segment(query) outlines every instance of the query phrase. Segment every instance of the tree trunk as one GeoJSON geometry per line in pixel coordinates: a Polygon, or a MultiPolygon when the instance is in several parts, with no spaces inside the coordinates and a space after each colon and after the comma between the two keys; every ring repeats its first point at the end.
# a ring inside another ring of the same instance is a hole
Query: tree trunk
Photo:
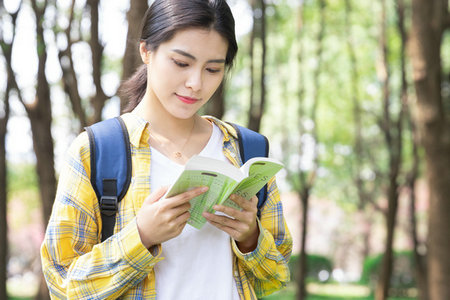
{"type": "Polygon", "coordinates": [[[390,70],[388,62],[388,47],[386,30],[387,26],[387,8],[386,0],[382,0],[381,35],[380,42],[382,57],[379,67],[379,76],[383,83],[383,118],[381,121],[381,128],[385,138],[389,157],[389,170],[387,194],[388,205],[388,209],[386,217],[386,227],[387,233],[384,256],[383,257],[380,275],[377,284],[375,295],[375,300],[383,300],[388,298],[393,263],[394,259],[393,250],[394,237],[398,206],[398,178],[400,171],[402,160],[403,117],[405,108],[405,99],[407,91],[407,85],[405,73],[404,53],[400,54],[402,62],[401,67],[402,79],[400,99],[401,108],[397,119],[392,121],[391,112],[391,99],[392,97],[389,86],[390,78],[390,70]]]}
{"type": "MultiPolygon", "coordinates": [[[[88,0],[87,3],[90,13],[90,33],[88,42],[91,54],[92,64],[92,76],[95,89],[95,94],[90,97],[90,110],[83,104],[83,100],[79,92],[78,81],[78,75],[75,70],[72,54],[72,46],[76,43],[81,41],[73,39],[74,34],[72,26],[75,22],[74,18],[78,15],[75,11],[75,0],[72,0],[68,24],[64,31],[66,36],[67,44],[66,49],[58,49],[58,56],[63,74],[62,79],[64,90],[70,101],[73,112],[80,122],[80,132],[86,126],[101,120],[103,108],[109,97],[104,91],[102,85],[103,53],[104,48],[100,39],[99,32],[99,0],[88,0]],[[92,110],[92,114],[87,112],[92,110]]],[[[53,30],[58,34],[59,28],[53,30]]],[[[81,36],[80,32],[78,35],[81,36]]]]}
{"type": "Polygon", "coordinates": [[[407,176],[407,186],[409,191],[410,199],[409,205],[410,211],[411,238],[413,242],[413,251],[415,263],[415,276],[419,295],[418,299],[423,300],[428,300],[428,289],[425,257],[419,252],[419,247],[420,245],[417,232],[416,206],[415,185],[418,177],[419,159],[416,132],[410,114],[407,119],[411,129],[413,144],[412,142],[413,164],[411,170],[407,176]]]}
{"type": "MultiPolygon", "coordinates": [[[[0,105],[0,299],[7,299],[7,291],[6,287],[7,275],[8,249],[8,236],[7,213],[7,186],[8,188],[7,175],[6,148],[6,140],[7,126],[10,113],[10,107],[9,98],[12,87],[12,76],[14,76],[8,67],[6,89],[1,98],[3,99],[0,105]]],[[[14,39],[9,43],[4,41],[2,32],[2,28],[0,28],[0,44],[3,56],[5,57],[7,64],[11,64],[12,52],[12,46],[14,39]]],[[[16,22],[20,6],[16,13],[10,15],[12,20],[13,28],[16,29],[16,22]]],[[[0,14],[6,13],[4,11],[3,3],[0,3],[0,14]]]]}
{"type": "Polygon", "coordinates": [[[225,89],[224,87],[226,83],[224,79],[217,90],[212,97],[208,102],[206,105],[205,110],[205,114],[208,115],[213,116],[221,120],[223,116],[225,111],[225,94],[224,96],[225,89]]]}
{"type": "Polygon", "coordinates": [[[309,188],[304,188],[300,193],[300,198],[302,205],[302,215],[301,226],[302,230],[301,235],[301,247],[300,251],[299,264],[298,269],[299,267],[297,282],[296,281],[297,289],[297,299],[302,300],[306,299],[307,293],[306,289],[307,267],[307,258],[306,243],[308,228],[308,223],[309,201],[309,188]]]}
{"type": "Polygon", "coordinates": [[[43,212],[44,224],[47,224],[50,217],[52,207],[56,192],[56,183],[54,165],[53,138],[51,132],[52,113],[51,110],[50,87],[45,74],[46,62],[47,58],[46,45],[44,39],[44,31],[41,21],[47,7],[39,8],[35,0],[32,1],[34,11],[36,16],[37,43],[38,53],[38,67],[36,93],[36,97],[33,103],[29,104],[23,103],[31,123],[33,146],[36,155],[38,180],[39,182],[40,194],[43,205],[43,212]]]}
{"type": "MultiPolygon", "coordinates": [[[[56,192],[56,182],[54,166],[53,137],[52,139],[51,126],[52,119],[50,93],[50,87],[47,80],[45,72],[47,56],[46,46],[44,38],[44,30],[42,22],[48,4],[38,5],[34,0],[31,2],[36,19],[38,65],[36,97],[33,103],[27,104],[22,101],[30,120],[32,133],[33,146],[36,156],[38,181],[43,209],[43,221],[46,225],[50,217],[52,207],[56,192]]],[[[46,287],[41,284],[39,293],[35,299],[49,299],[49,294],[46,287]]],[[[41,276],[41,283],[43,280],[43,276],[41,276]]]]}
{"type": "Polygon", "coordinates": [[[75,41],[73,41],[72,34],[73,29],[72,28],[75,12],[74,13],[76,0],[72,0],[68,25],[65,30],[65,34],[67,42],[66,48],[62,50],[58,48],[58,56],[62,72],[62,79],[64,90],[68,97],[72,107],[72,110],[77,117],[80,122],[79,132],[81,132],[83,128],[87,126],[87,120],[86,113],[83,107],[82,100],[81,96],[78,89],[78,81],[77,76],[74,65],[72,54],[72,47],[75,41]]]}
{"type": "Polygon", "coordinates": [[[389,294],[390,281],[392,273],[392,266],[394,261],[393,248],[394,236],[398,203],[398,198],[396,177],[392,176],[390,182],[389,186],[388,199],[388,210],[386,220],[387,228],[386,226],[387,234],[386,243],[382,263],[380,275],[377,284],[375,296],[376,300],[386,300],[389,294]]]}
{"type": "Polygon", "coordinates": [[[410,201],[410,215],[411,237],[413,244],[413,251],[415,263],[415,270],[414,272],[420,300],[427,300],[428,298],[425,264],[423,256],[418,252],[419,242],[417,232],[416,209],[415,184],[417,180],[419,167],[418,141],[416,128],[412,120],[411,112],[408,94],[408,85],[406,73],[406,55],[407,35],[405,23],[405,14],[406,9],[404,0],[398,0],[397,2],[398,28],[401,39],[401,71],[402,93],[402,104],[404,107],[406,120],[411,134],[412,148],[412,166],[406,177],[406,184],[405,184],[409,191],[410,201]]]}
{"type": "MultiPolygon", "coordinates": [[[[0,256],[0,299],[7,299],[6,285],[7,273],[8,242],[7,227],[7,178],[6,155],[5,139],[6,133],[6,126],[8,118],[6,114],[4,117],[0,119],[0,188],[0,256]]],[[[4,102],[8,101],[6,98],[4,102]]]]}
{"type": "Polygon", "coordinates": [[[364,261],[368,256],[370,252],[370,239],[372,223],[371,218],[368,211],[367,206],[373,202],[371,193],[365,188],[364,181],[361,175],[364,164],[364,141],[362,133],[363,127],[362,122],[363,114],[360,102],[360,92],[359,88],[360,84],[356,54],[351,27],[352,4],[351,0],[345,0],[345,24],[347,35],[347,45],[351,69],[350,74],[350,95],[353,105],[354,131],[354,146],[355,161],[354,168],[352,168],[353,180],[356,187],[358,198],[358,202],[357,209],[363,223],[361,234],[363,241],[361,252],[361,255],[364,261]]]}
{"type": "Polygon", "coordinates": [[[252,65],[251,69],[252,73],[252,82],[251,98],[249,114],[248,128],[256,131],[260,131],[261,121],[263,116],[266,98],[265,85],[265,74],[266,52],[266,7],[265,0],[259,0],[253,10],[253,18],[254,22],[251,40],[251,55],[252,65]],[[256,38],[260,38],[261,48],[261,59],[259,67],[260,74],[259,75],[259,99],[255,99],[254,82],[254,44],[256,38]],[[256,15],[256,11],[261,11],[260,16],[256,15]]]}
{"type": "MultiPolygon", "coordinates": [[[[313,102],[309,117],[314,125],[310,133],[314,141],[313,150],[314,154],[313,159],[313,168],[309,171],[305,171],[300,164],[299,171],[299,177],[301,184],[299,193],[303,211],[301,241],[302,241],[300,257],[299,272],[299,278],[297,281],[297,299],[305,299],[307,295],[306,285],[307,273],[307,260],[306,243],[308,231],[308,226],[309,200],[312,188],[314,185],[317,171],[319,167],[319,155],[318,144],[319,146],[318,129],[317,112],[319,105],[319,100],[320,82],[319,77],[322,70],[323,40],[325,33],[325,14],[326,0],[318,0],[320,19],[319,30],[317,38],[317,45],[316,56],[318,63],[313,75],[313,82],[314,88],[312,98],[313,102]]],[[[304,113],[306,110],[302,107],[304,104],[304,99],[300,99],[299,112],[299,120],[300,134],[306,133],[302,124],[303,118],[308,117],[304,113]]],[[[304,153],[305,145],[301,142],[300,149],[300,153],[304,153]]]]}
{"type": "Polygon", "coordinates": [[[96,92],[94,96],[90,100],[91,106],[93,109],[93,116],[90,121],[89,124],[95,123],[101,121],[102,117],[102,111],[106,101],[108,100],[108,96],[104,92],[101,82],[102,69],[103,63],[103,52],[104,48],[100,41],[99,32],[99,4],[100,0],[87,0],[87,4],[90,9],[90,19],[91,23],[90,30],[90,38],[89,43],[91,51],[92,59],[92,66],[93,70],[92,75],[96,92]]]}
{"type": "Polygon", "coordinates": [[[450,99],[443,99],[441,93],[441,77],[442,71],[440,50],[444,31],[449,28],[450,20],[448,5],[448,0],[423,1],[412,0],[412,29],[410,49],[413,69],[413,75],[417,99],[417,105],[416,122],[422,145],[425,151],[426,175],[429,188],[430,198],[428,222],[428,238],[427,271],[429,290],[429,299],[438,300],[450,299],[450,236],[448,232],[450,225],[450,128],[449,120],[450,114],[450,99]]]}
{"type": "Polygon", "coordinates": [[[7,85],[3,98],[2,104],[3,108],[0,107],[0,299],[7,299],[6,283],[7,277],[8,246],[7,223],[7,175],[6,152],[6,146],[5,141],[7,130],[7,125],[9,117],[9,93],[11,89],[9,77],[7,85]]]}
{"type": "MultiPolygon", "coordinates": [[[[141,65],[142,61],[139,54],[139,46],[141,30],[141,22],[148,7],[147,1],[137,0],[130,0],[130,7],[127,13],[128,29],[126,41],[126,46],[124,55],[122,63],[122,80],[126,80],[136,71],[137,67],[141,65]]],[[[122,111],[129,101],[123,97],[121,97],[120,102],[120,111],[122,111]]]]}

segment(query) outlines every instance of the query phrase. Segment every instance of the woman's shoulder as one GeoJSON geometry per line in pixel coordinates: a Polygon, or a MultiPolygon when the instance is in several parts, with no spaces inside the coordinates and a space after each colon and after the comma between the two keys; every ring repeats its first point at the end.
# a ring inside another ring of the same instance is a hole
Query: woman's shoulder
{"type": "Polygon", "coordinates": [[[237,139],[237,134],[236,130],[231,123],[222,120],[212,116],[203,116],[203,118],[211,122],[215,125],[221,130],[224,135],[227,141],[230,137],[234,139],[237,139]]]}
{"type": "Polygon", "coordinates": [[[83,131],[73,140],[67,151],[69,156],[74,157],[80,157],[82,161],[90,156],[90,150],[89,139],[88,135],[86,131],[83,131]]]}

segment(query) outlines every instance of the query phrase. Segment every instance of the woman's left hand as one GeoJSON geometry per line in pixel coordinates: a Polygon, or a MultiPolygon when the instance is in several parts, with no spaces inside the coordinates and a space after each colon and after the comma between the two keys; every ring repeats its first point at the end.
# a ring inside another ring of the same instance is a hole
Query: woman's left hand
{"type": "Polygon", "coordinates": [[[256,220],[257,218],[257,208],[258,198],[255,196],[248,200],[233,193],[230,197],[230,199],[243,209],[241,210],[221,205],[216,205],[212,208],[227,215],[218,215],[206,212],[202,215],[207,219],[209,223],[229,234],[236,242],[241,252],[246,253],[253,251],[256,248],[259,234],[259,228],[256,220]]]}

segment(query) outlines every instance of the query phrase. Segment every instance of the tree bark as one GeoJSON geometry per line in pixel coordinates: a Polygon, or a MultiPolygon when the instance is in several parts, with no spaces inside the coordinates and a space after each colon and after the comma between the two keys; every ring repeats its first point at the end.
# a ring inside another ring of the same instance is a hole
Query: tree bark
{"type": "Polygon", "coordinates": [[[102,111],[105,104],[109,97],[105,94],[101,83],[101,79],[103,63],[103,52],[104,48],[100,41],[99,32],[99,4],[100,0],[87,0],[87,5],[89,6],[91,18],[90,35],[89,45],[91,50],[92,60],[92,65],[93,71],[92,75],[96,92],[94,96],[90,100],[91,106],[93,109],[93,115],[89,123],[90,124],[95,123],[101,121],[102,117],[102,111]]]}
{"type": "MultiPolygon", "coordinates": [[[[148,7],[147,1],[137,0],[130,0],[130,7],[127,13],[128,29],[126,41],[126,45],[125,52],[123,57],[122,66],[122,81],[128,79],[136,71],[137,67],[141,65],[142,61],[139,54],[139,46],[141,30],[141,22],[148,7]]],[[[122,111],[128,103],[128,99],[127,99],[122,96],[120,99],[120,111],[122,111]]]]}
{"type": "MultiPolygon", "coordinates": [[[[95,89],[95,94],[90,97],[90,104],[91,110],[87,109],[79,92],[78,82],[72,55],[72,46],[82,40],[74,40],[72,34],[74,29],[72,25],[75,21],[75,0],[72,0],[68,24],[64,31],[67,44],[66,49],[59,49],[58,57],[63,74],[62,79],[64,90],[70,101],[73,112],[80,122],[79,132],[86,126],[99,121],[102,119],[102,112],[106,102],[110,98],[105,93],[102,86],[103,62],[103,52],[104,48],[100,39],[99,32],[99,0],[88,0],[87,3],[90,13],[90,33],[88,42],[91,54],[92,64],[92,76],[95,89]],[[87,112],[92,110],[92,114],[87,112]]],[[[59,34],[58,28],[54,28],[55,34],[59,34]]]]}
{"type": "Polygon", "coordinates": [[[221,120],[225,112],[225,90],[224,85],[225,87],[226,83],[225,79],[224,79],[212,97],[208,102],[205,109],[205,114],[208,115],[213,116],[221,120]]]}
{"type": "MultiPolygon", "coordinates": [[[[12,88],[12,77],[13,75],[8,68],[6,89],[2,98],[2,102],[0,105],[0,188],[0,214],[0,299],[7,299],[7,291],[6,287],[7,275],[8,249],[8,236],[7,213],[7,185],[8,187],[7,174],[6,147],[6,140],[7,128],[10,112],[10,106],[9,99],[12,88]]],[[[3,31],[2,33],[3,24],[1,24],[2,28],[0,28],[0,44],[3,55],[8,64],[11,64],[12,54],[12,47],[14,40],[14,33],[10,44],[3,40],[3,31]]],[[[16,22],[20,6],[15,13],[10,14],[13,30],[16,28],[16,22]]],[[[4,10],[3,3],[0,3],[0,14],[6,13],[4,10]]]]}
{"type": "Polygon", "coordinates": [[[308,187],[302,189],[302,190],[299,194],[302,205],[302,210],[301,229],[302,227],[301,236],[301,245],[298,269],[299,267],[297,282],[296,281],[297,289],[297,299],[302,300],[306,299],[307,293],[306,287],[307,267],[307,256],[306,245],[308,229],[308,222],[309,202],[310,192],[308,187]]]}
{"type": "MultiPolygon", "coordinates": [[[[325,14],[326,0],[318,0],[320,18],[319,29],[317,37],[317,46],[316,55],[318,63],[313,75],[313,80],[314,88],[312,98],[313,102],[309,116],[305,115],[306,110],[302,107],[304,104],[304,99],[300,99],[299,112],[299,122],[300,134],[305,134],[304,126],[301,125],[305,117],[310,119],[314,125],[310,133],[314,142],[314,149],[313,166],[311,170],[307,171],[300,165],[299,170],[299,180],[301,184],[299,192],[300,199],[302,203],[302,216],[301,249],[299,263],[299,277],[297,280],[297,299],[305,299],[307,295],[306,285],[307,273],[307,260],[306,243],[308,231],[308,223],[309,203],[311,192],[315,182],[317,171],[319,167],[319,153],[318,148],[319,142],[318,131],[317,112],[319,105],[319,93],[321,84],[319,78],[322,68],[323,41],[325,33],[325,14]]],[[[299,153],[304,153],[305,146],[301,141],[299,153]]]]}
{"type": "Polygon", "coordinates": [[[402,104],[404,107],[406,122],[409,128],[411,134],[412,156],[412,166],[406,177],[406,181],[405,185],[409,191],[410,201],[410,215],[411,237],[413,244],[413,252],[415,263],[415,276],[420,300],[427,300],[428,298],[426,274],[424,258],[419,252],[419,243],[417,231],[416,208],[415,186],[418,176],[419,168],[418,140],[415,125],[412,121],[408,92],[409,83],[407,82],[406,69],[406,54],[407,38],[408,34],[406,29],[405,22],[406,6],[404,0],[397,0],[397,21],[398,29],[401,39],[401,52],[400,54],[401,60],[402,104]]]}
{"type": "Polygon", "coordinates": [[[419,247],[422,245],[419,241],[417,230],[416,205],[415,187],[419,172],[418,138],[415,125],[412,121],[412,116],[408,113],[408,122],[411,133],[413,162],[410,170],[407,175],[406,183],[409,193],[409,211],[410,215],[411,237],[413,244],[413,252],[415,263],[415,270],[414,270],[418,291],[418,299],[423,300],[428,300],[428,289],[426,265],[426,257],[419,252],[419,247]]]}
{"type": "Polygon", "coordinates": [[[77,117],[80,122],[80,126],[79,131],[81,132],[86,125],[87,127],[87,116],[82,104],[82,99],[78,89],[78,82],[73,60],[72,55],[72,47],[75,42],[72,37],[72,26],[74,19],[75,0],[72,0],[68,25],[65,30],[65,34],[67,42],[67,45],[65,49],[59,51],[58,56],[63,75],[62,74],[62,78],[64,90],[68,97],[72,106],[72,110],[77,117]]]}
{"type": "Polygon", "coordinates": [[[33,0],[32,4],[36,19],[38,67],[36,93],[36,97],[32,103],[28,104],[22,102],[30,119],[33,143],[33,147],[36,155],[37,165],[37,173],[39,180],[40,194],[43,204],[43,210],[44,224],[48,223],[56,191],[56,183],[54,167],[54,163],[53,140],[51,132],[51,126],[52,118],[50,94],[50,87],[45,72],[47,56],[46,45],[44,39],[44,29],[42,24],[42,20],[47,6],[45,4],[42,8],[33,0]]]}
{"type": "Polygon", "coordinates": [[[407,94],[407,84],[404,71],[405,65],[403,54],[400,55],[401,59],[402,76],[401,91],[399,96],[401,108],[397,119],[394,121],[391,115],[392,106],[391,99],[392,97],[389,86],[390,76],[390,69],[388,61],[388,47],[386,30],[387,26],[387,7],[386,0],[382,0],[382,6],[381,29],[381,37],[380,42],[382,57],[379,67],[379,76],[383,83],[383,118],[381,122],[381,128],[385,138],[389,159],[389,169],[387,193],[388,207],[386,218],[386,224],[387,234],[385,247],[380,274],[377,284],[375,295],[375,300],[386,300],[389,294],[390,282],[392,274],[392,268],[394,260],[393,249],[394,238],[398,206],[399,190],[398,177],[400,172],[402,160],[403,118],[405,107],[405,98],[407,94]]]}
{"type": "Polygon", "coordinates": [[[266,7],[265,0],[258,0],[257,3],[253,9],[253,21],[254,21],[251,40],[251,57],[252,63],[251,70],[252,74],[251,95],[249,114],[248,128],[259,132],[261,125],[261,121],[263,116],[266,99],[265,76],[266,50],[266,7]],[[254,82],[254,46],[256,38],[259,38],[261,45],[261,60],[259,68],[260,73],[259,76],[259,97],[255,99],[254,82]],[[256,15],[256,11],[260,11],[261,16],[256,15]]]}
{"type": "MultiPolygon", "coordinates": [[[[6,145],[5,141],[7,130],[7,124],[8,122],[10,109],[9,104],[9,94],[11,89],[10,80],[10,75],[8,72],[8,80],[6,90],[4,93],[2,107],[0,107],[0,188],[0,261],[0,299],[7,299],[6,283],[7,277],[8,246],[7,221],[7,175],[6,152],[6,145]]],[[[6,56],[4,49],[2,46],[3,54],[6,56]]],[[[9,54],[9,59],[11,59],[10,52],[9,54]]],[[[3,47],[3,41],[1,41],[3,47]]]]}
{"type": "Polygon", "coordinates": [[[450,299],[450,236],[448,232],[450,225],[450,128],[450,98],[443,99],[441,92],[441,76],[442,72],[441,57],[441,46],[443,34],[448,27],[449,13],[448,0],[440,0],[430,1],[412,0],[412,30],[410,48],[413,70],[413,75],[417,99],[416,122],[421,142],[425,152],[426,176],[429,189],[429,199],[427,272],[429,289],[428,299],[439,300],[450,299]]]}
{"type": "MultiPolygon", "coordinates": [[[[31,4],[35,16],[38,63],[36,94],[35,101],[25,102],[14,76],[11,83],[13,87],[17,92],[20,101],[24,107],[30,120],[32,133],[33,145],[36,156],[36,168],[43,212],[43,223],[47,224],[49,219],[56,191],[56,182],[54,166],[54,162],[53,141],[51,133],[51,126],[52,116],[51,112],[50,89],[45,73],[47,55],[46,46],[44,39],[43,21],[48,2],[38,4],[33,0],[31,4]]],[[[36,299],[50,299],[42,274],[41,273],[40,289],[36,299]]],[[[7,62],[8,73],[14,74],[11,63],[7,62]]]]}
{"type": "MultiPolygon", "coordinates": [[[[0,120],[0,187],[2,187],[0,190],[0,299],[7,299],[6,285],[7,275],[8,247],[7,222],[7,177],[6,154],[6,147],[5,142],[7,121],[8,122],[9,108],[5,107],[3,116],[0,120]]],[[[7,87],[2,105],[8,106],[8,95],[9,91],[7,87]]]]}
{"type": "Polygon", "coordinates": [[[363,243],[361,251],[363,262],[370,252],[370,239],[372,223],[370,214],[368,211],[367,207],[374,202],[373,189],[370,191],[366,188],[365,183],[361,175],[365,157],[364,140],[362,132],[363,128],[362,122],[363,114],[360,101],[360,92],[359,88],[360,84],[356,54],[351,27],[352,4],[351,0],[345,0],[345,24],[347,35],[347,46],[351,68],[350,75],[350,90],[353,107],[354,129],[354,145],[355,163],[353,169],[352,167],[353,180],[356,187],[358,198],[358,212],[363,223],[362,234],[363,243]]]}

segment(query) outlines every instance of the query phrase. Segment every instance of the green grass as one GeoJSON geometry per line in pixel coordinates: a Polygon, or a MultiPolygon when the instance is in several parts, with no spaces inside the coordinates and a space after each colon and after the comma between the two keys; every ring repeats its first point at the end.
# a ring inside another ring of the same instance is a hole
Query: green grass
{"type": "MultiPolygon", "coordinates": [[[[375,298],[370,294],[370,290],[367,286],[354,284],[337,284],[333,283],[325,284],[311,283],[307,285],[308,295],[306,300],[372,300],[375,298]]],[[[263,298],[263,300],[295,300],[296,288],[294,283],[290,283],[286,288],[271,295],[263,298]]],[[[412,298],[404,297],[389,297],[388,300],[412,300],[418,298],[410,297],[412,298]]]]}
{"type": "MultiPolygon", "coordinates": [[[[309,283],[307,287],[309,294],[305,300],[374,300],[373,296],[368,295],[369,290],[366,286],[353,284],[332,284],[334,283],[325,284],[309,283]]],[[[263,300],[295,300],[296,287],[294,283],[290,283],[286,288],[271,295],[263,298],[263,300]]],[[[7,300],[29,300],[34,299],[31,297],[16,297],[10,296],[7,300]]],[[[396,297],[389,297],[388,300],[413,300],[418,298],[396,297]]]]}
{"type": "MultiPolygon", "coordinates": [[[[333,296],[327,295],[329,296],[315,295],[308,295],[306,299],[307,300],[374,300],[373,296],[364,297],[342,296],[333,296]]],[[[263,298],[263,300],[292,300],[296,299],[295,297],[295,293],[289,292],[278,292],[263,298]]],[[[389,297],[388,300],[412,300],[417,298],[405,298],[389,297]]]]}

